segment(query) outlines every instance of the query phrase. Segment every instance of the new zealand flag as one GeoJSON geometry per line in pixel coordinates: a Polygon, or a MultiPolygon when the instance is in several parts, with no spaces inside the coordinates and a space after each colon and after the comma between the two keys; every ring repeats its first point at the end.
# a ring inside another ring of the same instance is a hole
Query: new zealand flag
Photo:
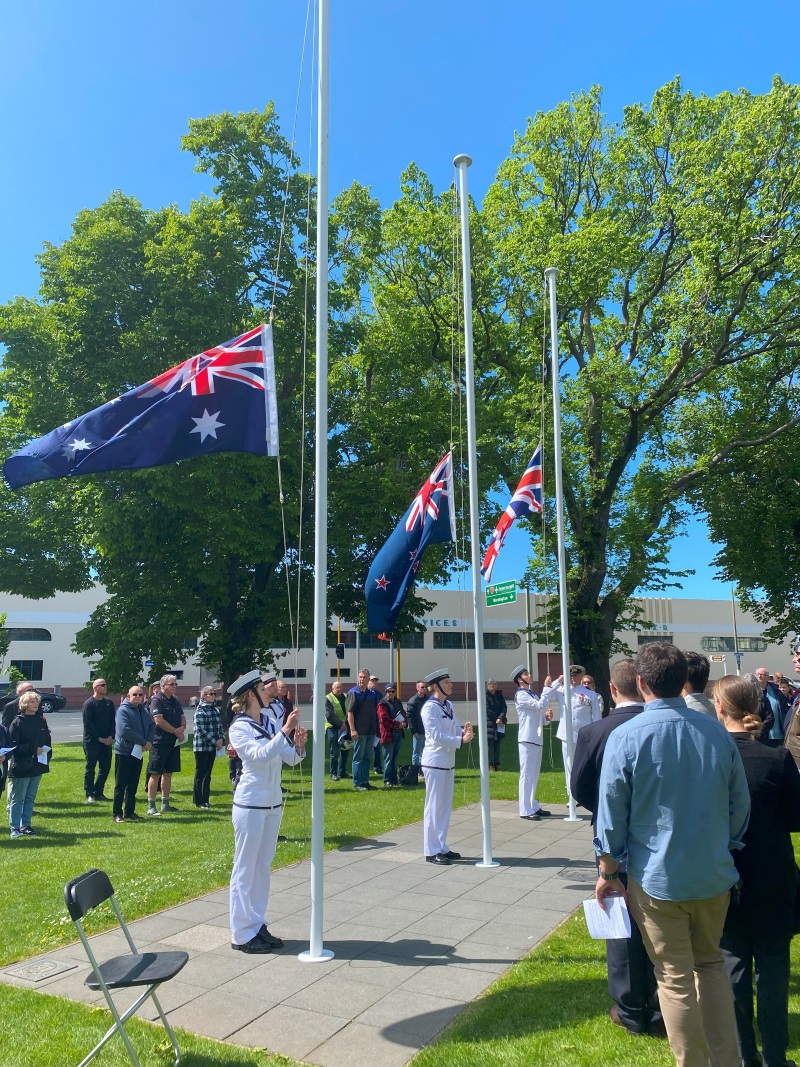
{"type": "Polygon", "coordinates": [[[239,451],[276,456],[279,450],[274,361],[271,326],[259,326],[228,342],[201,353],[25,446],[6,460],[2,470],[12,490],[34,482],[82,474],[153,467],[214,452],[239,451]]]}
{"type": "Polygon", "coordinates": [[[370,633],[392,632],[408,592],[413,582],[424,551],[428,544],[455,541],[455,521],[452,480],[452,453],[447,453],[436,467],[417,495],[406,513],[377,555],[370,569],[365,588],[367,608],[367,626],[370,633]]]}

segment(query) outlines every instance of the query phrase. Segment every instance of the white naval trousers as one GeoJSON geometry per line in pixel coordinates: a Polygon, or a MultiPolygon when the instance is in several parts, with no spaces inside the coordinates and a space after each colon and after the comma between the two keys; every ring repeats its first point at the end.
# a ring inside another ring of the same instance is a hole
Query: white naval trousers
{"type": "Polygon", "coordinates": [[[520,772],[519,783],[519,816],[526,816],[534,814],[542,807],[535,796],[539,778],[542,758],[542,746],[537,744],[522,742],[518,743],[520,772]]]}
{"type": "Polygon", "coordinates": [[[264,923],[269,898],[271,865],[275,854],[282,813],[281,807],[269,810],[234,806],[232,810],[235,843],[234,858],[230,886],[230,922],[232,943],[240,945],[247,943],[256,935],[264,923]]]}
{"type": "Polygon", "coordinates": [[[424,842],[424,855],[429,856],[448,852],[447,835],[452,809],[454,792],[455,770],[429,767],[423,767],[426,790],[423,828],[424,842]]]}
{"type": "Polygon", "coordinates": [[[572,761],[568,753],[567,741],[561,741],[562,752],[567,794],[568,798],[571,796],[570,788],[570,784],[572,765],[572,761]]]}

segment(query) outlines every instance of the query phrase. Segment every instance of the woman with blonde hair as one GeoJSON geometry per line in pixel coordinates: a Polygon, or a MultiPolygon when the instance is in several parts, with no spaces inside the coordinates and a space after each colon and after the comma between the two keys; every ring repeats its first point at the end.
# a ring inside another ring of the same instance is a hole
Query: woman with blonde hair
{"type": "Polygon", "coordinates": [[[789,969],[790,942],[793,934],[797,873],[790,833],[800,830],[800,776],[788,750],[757,740],[763,724],[759,712],[759,693],[748,679],[727,675],[715,682],[713,698],[718,720],[730,732],[742,759],[751,798],[751,814],[742,849],[732,853],[741,880],[738,894],[733,892],[721,943],[726,967],[733,987],[738,1037],[743,1067],[783,1067],[787,1064],[789,969]],[[758,1051],[753,1025],[753,971],[755,967],[757,1014],[763,1050],[763,1062],[758,1051]]]}
{"type": "Polygon", "coordinates": [[[15,746],[9,765],[9,811],[10,835],[12,839],[32,835],[34,831],[31,826],[34,804],[42,776],[49,771],[49,753],[52,742],[50,733],[44,716],[37,714],[41,698],[35,689],[22,694],[19,699],[19,713],[10,726],[11,743],[15,746]]]}

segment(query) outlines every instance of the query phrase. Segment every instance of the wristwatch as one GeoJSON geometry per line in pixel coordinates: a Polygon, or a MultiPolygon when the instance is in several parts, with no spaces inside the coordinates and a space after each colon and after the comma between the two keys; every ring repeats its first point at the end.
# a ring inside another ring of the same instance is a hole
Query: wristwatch
{"type": "Polygon", "coordinates": [[[618,869],[612,873],[606,873],[599,869],[598,870],[599,877],[606,881],[610,881],[614,880],[618,878],[618,869]]]}

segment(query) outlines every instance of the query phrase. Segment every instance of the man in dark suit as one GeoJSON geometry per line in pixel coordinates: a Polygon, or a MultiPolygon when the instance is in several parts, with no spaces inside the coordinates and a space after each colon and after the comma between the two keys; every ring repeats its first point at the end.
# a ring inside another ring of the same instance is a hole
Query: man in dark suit
{"type": "MultiPolygon", "coordinates": [[[[652,964],[645,950],[639,930],[631,916],[631,938],[606,940],[609,995],[615,1002],[608,1011],[612,1021],[633,1034],[665,1035],[664,1025],[658,1007],[657,988],[652,964]]],[[[584,727],[577,736],[571,779],[571,792],[577,802],[591,812],[593,829],[596,821],[600,775],[607,739],[613,730],[642,712],[643,704],[637,688],[634,661],[626,658],[612,665],[610,685],[614,708],[607,717],[584,727]]],[[[620,879],[626,884],[624,872],[620,879]]]]}

